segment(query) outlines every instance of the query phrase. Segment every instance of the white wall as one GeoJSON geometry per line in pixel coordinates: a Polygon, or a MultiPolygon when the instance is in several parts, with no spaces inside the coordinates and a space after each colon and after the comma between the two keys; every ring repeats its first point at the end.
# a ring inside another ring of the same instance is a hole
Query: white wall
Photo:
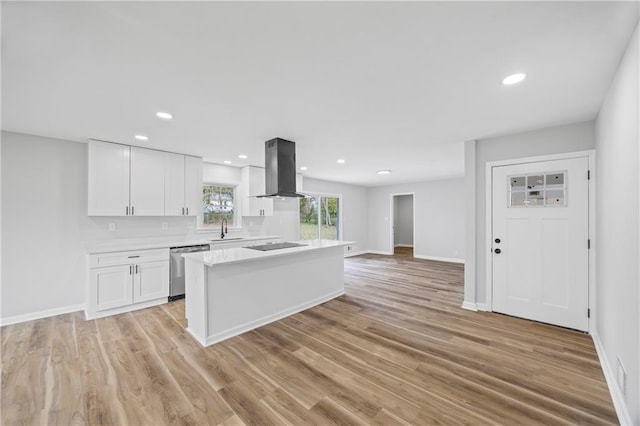
{"type": "MultiPolygon", "coordinates": [[[[2,132],[1,159],[2,208],[1,217],[3,231],[1,245],[2,254],[0,319],[49,311],[54,312],[77,308],[84,303],[85,265],[85,246],[115,239],[148,238],[206,238],[207,234],[196,233],[196,217],[87,217],[87,144],[9,132],[2,132]],[[116,232],[107,231],[110,223],[116,224],[116,232]],[[168,223],[168,230],[162,230],[162,223],[168,223]]],[[[257,235],[279,235],[288,239],[297,238],[297,206],[293,209],[285,202],[274,201],[274,217],[256,219],[252,226],[245,226],[243,233],[257,235]],[[296,219],[292,222],[288,220],[295,211],[296,219]]],[[[204,164],[203,178],[214,182],[240,180],[240,169],[219,165],[204,164]]]]}
{"type": "MultiPolygon", "coordinates": [[[[470,185],[475,185],[475,203],[468,203],[466,208],[472,210],[466,214],[466,221],[475,221],[475,256],[465,259],[466,266],[472,263],[475,270],[475,300],[468,298],[470,293],[466,290],[472,285],[465,282],[465,302],[472,303],[486,303],[485,263],[486,249],[490,244],[486,228],[486,191],[485,184],[486,162],[587,150],[595,148],[594,123],[590,122],[579,123],[549,128],[518,134],[467,142],[465,149],[465,155],[475,155],[475,162],[468,158],[464,161],[466,166],[465,180],[469,181],[466,186],[468,193],[470,185]],[[474,163],[475,173],[471,170],[470,163],[474,163]],[[475,147],[468,146],[475,144],[475,147]]],[[[469,230],[473,228],[473,224],[468,223],[469,230]]],[[[465,279],[471,278],[465,275],[465,279]]]]}
{"type": "Polygon", "coordinates": [[[464,257],[465,234],[464,229],[465,206],[464,191],[464,178],[393,185],[373,188],[369,188],[368,210],[369,220],[369,249],[377,252],[390,253],[391,247],[389,222],[391,215],[391,193],[415,193],[414,201],[415,205],[415,225],[414,256],[419,257],[455,260],[461,261],[464,257]]]}
{"type": "Polygon", "coordinates": [[[640,274],[638,267],[640,256],[640,197],[636,185],[640,185],[639,82],[639,30],[637,26],[634,34],[619,67],[596,121],[597,197],[596,205],[597,227],[595,240],[597,273],[597,333],[604,348],[611,371],[616,374],[617,358],[621,361],[627,373],[627,390],[623,398],[632,423],[638,425],[640,421],[640,274]]]}
{"type": "Polygon", "coordinates": [[[348,241],[355,241],[356,243],[353,248],[354,253],[368,249],[368,229],[367,225],[368,217],[368,197],[367,188],[355,185],[346,184],[315,179],[305,178],[303,192],[316,193],[323,193],[337,195],[342,195],[342,239],[348,241]]]}
{"type": "Polygon", "coordinates": [[[393,216],[394,220],[394,246],[413,246],[413,195],[399,195],[394,197],[394,212],[393,216]]]}

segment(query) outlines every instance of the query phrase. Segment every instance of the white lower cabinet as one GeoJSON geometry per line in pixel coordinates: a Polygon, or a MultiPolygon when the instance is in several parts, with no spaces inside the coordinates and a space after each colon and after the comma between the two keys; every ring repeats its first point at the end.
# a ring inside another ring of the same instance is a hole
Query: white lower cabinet
{"type": "Polygon", "coordinates": [[[169,294],[169,261],[158,261],[156,262],[141,263],[134,266],[133,295],[133,302],[136,303],[162,298],[167,298],[169,294]]]}
{"type": "Polygon", "coordinates": [[[115,308],[133,303],[133,291],[132,293],[133,284],[130,265],[123,265],[121,266],[116,266],[92,269],[90,272],[90,278],[93,288],[92,300],[96,311],[100,311],[115,308]]]}
{"type": "Polygon", "coordinates": [[[87,319],[91,319],[116,314],[147,307],[166,302],[169,294],[169,249],[155,249],[105,253],[89,255],[88,270],[86,315],[87,319]]]}

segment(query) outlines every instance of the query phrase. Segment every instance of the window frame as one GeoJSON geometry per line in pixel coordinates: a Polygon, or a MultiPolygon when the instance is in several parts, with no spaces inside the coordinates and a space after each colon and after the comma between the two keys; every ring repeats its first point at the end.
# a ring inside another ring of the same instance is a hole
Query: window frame
{"type": "MultiPolygon", "coordinates": [[[[241,207],[242,203],[240,182],[223,180],[210,180],[208,181],[203,181],[202,184],[203,188],[206,185],[211,186],[232,187],[234,190],[234,208],[235,206],[234,220],[234,224],[228,223],[228,230],[242,230],[242,216],[241,207]]],[[[202,232],[210,232],[217,229],[216,227],[205,227],[204,225],[203,204],[199,211],[197,223],[197,231],[202,232]]]]}
{"type": "MultiPolygon", "coordinates": [[[[324,192],[304,191],[304,192],[308,197],[305,198],[319,198],[323,197],[332,198],[338,198],[338,216],[337,214],[338,222],[337,237],[336,241],[340,241],[343,240],[343,216],[342,212],[343,208],[343,199],[342,194],[337,194],[324,192]]],[[[297,223],[298,229],[298,238],[301,238],[300,231],[300,202],[298,201],[297,217],[298,217],[297,223]]],[[[318,228],[320,225],[320,217],[321,211],[320,204],[318,201],[318,228]]],[[[320,232],[317,233],[320,235],[320,232]]]]}

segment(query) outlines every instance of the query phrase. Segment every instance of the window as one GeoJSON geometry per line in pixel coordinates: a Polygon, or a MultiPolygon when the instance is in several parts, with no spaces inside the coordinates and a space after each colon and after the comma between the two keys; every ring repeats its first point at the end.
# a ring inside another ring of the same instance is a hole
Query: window
{"type": "Polygon", "coordinates": [[[509,207],[544,207],[567,206],[566,170],[560,172],[530,174],[532,175],[509,176],[509,197],[510,203],[509,207]]]}
{"type": "Polygon", "coordinates": [[[219,227],[223,219],[227,220],[229,226],[236,226],[236,215],[237,211],[236,204],[236,186],[208,183],[203,184],[203,194],[202,198],[203,206],[203,221],[202,226],[205,228],[219,227]]]}
{"type": "Polygon", "coordinates": [[[338,240],[341,238],[340,221],[340,206],[341,202],[340,197],[319,195],[306,198],[301,198],[299,205],[300,229],[300,239],[315,239],[320,238],[325,239],[338,240]]]}

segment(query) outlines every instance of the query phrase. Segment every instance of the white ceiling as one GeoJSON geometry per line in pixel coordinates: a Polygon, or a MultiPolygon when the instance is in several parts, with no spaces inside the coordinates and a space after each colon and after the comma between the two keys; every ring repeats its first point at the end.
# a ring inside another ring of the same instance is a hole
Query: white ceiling
{"type": "Polygon", "coordinates": [[[463,141],[595,118],[638,17],[638,2],[447,3],[439,2],[316,3],[86,2],[2,2],[2,129],[78,141],[94,138],[200,155],[215,163],[230,159],[237,165],[263,165],[264,141],[277,136],[297,142],[297,166],[308,166],[305,176],[370,186],[463,175],[463,141]],[[525,83],[510,87],[500,85],[503,77],[518,70],[529,74],[525,83]],[[155,111],[170,111],[176,118],[168,123],[155,118],[155,111]],[[139,132],[151,138],[141,143],[132,139],[139,132]],[[392,169],[392,175],[377,176],[377,169],[392,169]],[[236,158],[241,152],[250,156],[245,161],[236,158]],[[338,157],[347,160],[344,165],[335,164],[338,157]]]}

